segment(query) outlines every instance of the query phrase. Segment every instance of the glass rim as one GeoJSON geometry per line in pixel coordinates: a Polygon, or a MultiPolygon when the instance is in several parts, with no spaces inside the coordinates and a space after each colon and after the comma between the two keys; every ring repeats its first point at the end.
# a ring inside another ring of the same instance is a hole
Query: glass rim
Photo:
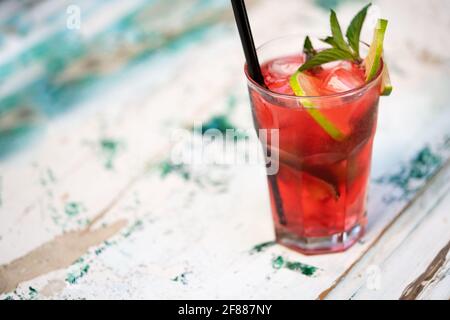
{"type": "MultiPolygon", "coordinates": [[[[278,98],[299,100],[306,99],[333,98],[338,98],[347,96],[357,94],[366,90],[371,87],[382,77],[384,66],[384,62],[383,58],[382,58],[380,71],[379,69],[377,76],[367,83],[361,86],[354,88],[350,90],[326,95],[310,96],[297,96],[290,94],[278,93],[270,90],[262,86],[252,79],[248,73],[247,63],[244,64],[244,72],[246,76],[248,84],[252,87],[269,95],[278,98]]],[[[290,35],[286,35],[271,39],[265,42],[256,48],[257,52],[264,47],[275,41],[280,40],[287,38],[298,37],[305,35],[299,34],[292,34],[290,35]]],[[[365,41],[359,41],[368,48],[369,46],[365,41]]]]}

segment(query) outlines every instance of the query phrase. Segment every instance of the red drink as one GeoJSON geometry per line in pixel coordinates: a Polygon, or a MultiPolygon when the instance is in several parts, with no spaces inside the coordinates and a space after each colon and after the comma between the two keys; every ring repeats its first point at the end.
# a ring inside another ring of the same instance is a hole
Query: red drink
{"type": "MultiPolygon", "coordinates": [[[[303,62],[304,57],[298,53],[287,56],[276,56],[269,46],[287,40],[284,38],[262,47],[258,53],[262,58],[263,63],[261,67],[267,89],[250,80],[249,87],[253,113],[256,127],[260,129],[279,129],[279,147],[274,147],[269,139],[267,146],[279,159],[279,170],[273,177],[269,177],[269,187],[277,241],[302,252],[312,254],[317,253],[341,251],[352,245],[362,235],[366,222],[366,201],[373,140],[376,128],[377,110],[381,80],[380,75],[366,84],[363,66],[349,61],[338,61],[323,65],[318,69],[307,72],[311,77],[317,96],[307,98],[294,96],[289,83],[289,78],[303,62]],[[317,116],[332,124],[340,133],[339,138],[326,131],[317,116]]],[[[300,41],[287,38],[297,45],[300,41]]]]}

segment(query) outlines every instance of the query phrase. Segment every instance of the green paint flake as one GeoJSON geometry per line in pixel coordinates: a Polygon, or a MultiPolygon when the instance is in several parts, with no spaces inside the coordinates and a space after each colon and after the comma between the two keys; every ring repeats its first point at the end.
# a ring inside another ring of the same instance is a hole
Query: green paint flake
{"type": "Polygon", "coordinates": [[[82,257],[78,258],[73,264],[79,264],[83,262],[84,262],[84,258],[82,257]]]}
{"type": "Polygon", "coordinates": [[[274,269],[278,269],[282,268],[282,267],[284,264],[284,258],[282,256],[278,256],[272,260],[272,266],[274,269]]]}
{"type": "Polygon", "coordinates": [[[82,266],[78,271],[69,273],[66,278],[66,281],[71,284],[75,284],[79,279],[83,277],[88,273],[90,266],[87,264],[86,264],[82,266]]]}
{"type": "Polygon", "coordinates": [[[126,238],[130,236],[134,232],[142,229],[143,224],[142,220],[137,220],[134,224],[129,227],[125,232],[124,230],[123,236],[126,238]]]}
{"type": "Polygon", "coordinates": [[[46,170],[42,171],[39,181],[42,186],[45,187],[56,182],[56,179],[52,169],[48,168],[46,170]]]}
{"type": "Polygon", "coordinates": [[[442,149],[450,149],[450,135],[446,135],[444,141],[443,146],[442,144],[442,149]]]}
{"type": "Polygon", "coordinates": [[[307,265],[299,262],[295,262],[287,261],[285,265],[286,268],[290,270],[299,272],[305,275],[310,276],[314,274],[316,272],[317,268],[313,266],[307,265]]]}
{"type": "Polygon", "coordinates": [[[316,5],[323,9],[327,10],[328,11],[330,9],[335,9],[342,3],[349,0],[315,0],[316,5]]]}
{"type": "Polygon", "coordinates": [[[113,139],[105,138],[100,140],[100,147],[103,154],[105,158],[105,162],[104,165],[106,169],[113,169],[113,163],[116,156],[120,148],[121,143],[117,140],[113,139]]]}
{"type": "Polygon", "coordinates": [[[88,226],[91,222],[91,220],[87,218],[83,219],[79,219],[75,222],[80,226],[88,226]]]}
{"type": "Polygon", "coordinates": [[[223,134],[225,134],[227,129],[231,129],[235,130],[236,129],[234,125],[232,124],[227,115],[218,115],[211,118],[206,122],[202,124],[201,133],[204,134],[207,130],[214,129],[218,130],[223,134]]]}
{"type": "Polygon", "coordinates": [[[282,269],[280,268],[285,268],[292,271],[298,272],[302,274],[307,276],[311,276],[314,275],[318,268],[310,265],[305,264],[300,262],[290,261],[287,260],[281,256],[276,256],[272,261],[272,267],[277,270],[282,269]]]}
{"type": "Polygon", "coordinates": [[[160,173],[162,178],[164,178],[169,175],[173,173],[177,174],[185,180],[189,180],[191,178],[191,174],[188,169],[184,164],[175,164],[169,160],[168,160],[161,162],[159,166],[160,173]]]}
{"type": "Polygon", "coordinates": [[[94,252],[96,256],[97,256],[103,253],[106,249],[112,245],[116,244],[118,242],[114,241],[109,241],[105,240],[103,243],[103,245],[97,248],[94,252]]]}
{"type": "Polygon", "coordinates": [[[69,217],[73,217],[84,211],[85,211],[85,209],[82,203],[78,202],[68,202],[65,206],[65,212],[69,217]]]}
{"type": "Polygon", "coordinates": [[[182,283],[183,285],[187,285],[188,283],[186,275],[192,272],[183,272],[183,273],[171,279],[171,281],[178,282],[182,283]]]}
{"type": "Polygon", "coordinates": [[[205,135],[208,130],[217,130],[227,139],[235,141],[248,138],[248,136],[244,130],[239,129],[235,127],[229,119],[229,115],[223,114],[222,115],[218,115],[211,117],[207,122],[202,123],[201,130],[197,130],[201,128],[193,128],[195,129],[194,133],[205,135]],[[227,131],[230,131],[228,135],[227,131]]]}
{"type": "Polygon", "coordinates": [[[276,242],[274,241],[267,241],[269,242],[264,242],[256,245],[250,250],[250,254],[252,254],[262,252],[268,248],[276,244],[276,242]]]}
{"type": "Polygon", "coordinates": [[[77,276],[75,274],[71,273],[69,273],[66,278],[66,281],[71,284],[72,284],[76,283],[77,279],[77,276]]]}
{"type": "Polygon", "coordinates": [[[97,256],[101,254],[106,248],[107,247],[100,247],[95,250],[95,255],[97,255],[97,256]]]}
{"type": "Polygon", "coordinates": [[[53,169],[48,168],[46,172],[47,172],[47,176],[49,180],[49,182],[56,182],[56,179],[54,174],[52,170],[53,169]]]}
{"type": "Polygon", "coordinates": [[[38,293],[38,291],[34,288],[30,286],[29,289],[29,295],[30,299],[32,299],[36,297],[38,293]]]}
{"type": "Polygon", "coordinates": [[[18,291],[17,293],[17,289],[13,291],[13,294],[20,300],[25,300],[25,299],[22,294],[21,295],[18,291]]]}
{"type": "Polygon", "coordinates": [[[230,113],[236,106],[237,104],[237,99],[235,95],[232,94],[228,96],[227,103],[227,108],[230,113]]]}
{"type": "Polygon", "coordinates": [[[14,290],[11,295],[9,295],[5,298],[2,300],[33,300],[35,299],[38,292],[37,290],[30,286],[29,288],[28,286],[28,294],[23,293],[19,291],[17,290],[19,289],[14,290]]]}
{"type": "Polygon", "coordinates": [[[383,199],[388,203],[390,203],[394,201],[407,199],[418,191],[429,178],[439,169],[442,164],[442,157],[432,151],[430,147],[426,146],[415,157],[411,159],[409,163],[400,168],[400,170],[392,174],[379,178],[374,181],[377,183],[385,183],[393,185],[401,190],[400,195],[393,195],[391,194],[383,199]]]}

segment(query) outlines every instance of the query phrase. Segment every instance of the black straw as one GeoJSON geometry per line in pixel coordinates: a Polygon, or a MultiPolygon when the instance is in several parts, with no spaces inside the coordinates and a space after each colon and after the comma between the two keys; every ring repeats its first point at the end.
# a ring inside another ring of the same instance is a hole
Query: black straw
{"type": "Polygon", "coordinates": [[[252,34],[245,5],[244,0],[231,0],[232,5],[236,22],[240,37],[246,60],[249,74],[251,78],[259,84],[264,86],[264,80],[262,75],[252,34]]]}
{"type": "MultiPolygon", "coordinates": [[[[262,75],[255,46],[254,43],[252,34],[244,1],[242,0],[231,0],[235,18],[241,41],[245,56],[249,75],[253,80],[262,86],[264,86],[264,79],[262,75]]],[[[272,191],[275,202],[275,205],[280,225],[286,225],[286,219],[284,214],[283,205],[277,181],[275,175],[269,175],[268,178],[272,191]]],[[[253,117],[257,134],[259,133],[259,125],[253,110],[252,111],[253,117]]]]}

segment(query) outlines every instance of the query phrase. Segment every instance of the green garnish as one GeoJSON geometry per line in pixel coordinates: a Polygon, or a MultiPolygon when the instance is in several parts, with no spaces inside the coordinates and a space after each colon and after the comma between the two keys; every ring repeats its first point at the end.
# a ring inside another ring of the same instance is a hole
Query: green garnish
{"type": "Polygon", "coordinates": [[[359,54],[360,36],[362,27],[366,17],[367,11],[371,4],[368,4],[358,12],[349,25],[346,32],[346,36],[348,43],[345,40],[336,14],[334,10],[331,10],[330,15],[330,23],[332,35],[320,40],[332,46],[331,48],[320,51],[314,50],[309,37],[306,37],[303,51],[306,55],[306,62],[297,71],[302,72],[308,70],[329,62],[340,60],[350,60],[359,63],[363,60],[362,59],[359,54]]]}
{"type": "Polygon", "coordinates": [[[306,36],[303,47],[303,51],[306,57],[306,61],[310,59],[317,54],[317,52],[313,47],[310,39],[309,36],[306,36]]]}
{"type": "MultiPolygon", "coordinates": [[[[291,77],[289,83],[296,96],[319,96],[313,81],[304,71],[308,70],[317,71],[320,65],[330,62],[340,60],[349,60],[359,64],[364,62],[366,75],[366,82],[370,81],[378,74],[382,59],[384,34],[386,29],[387,21],[379,18],[374,35],[374,39],[370,47],[368,56],[363,60],[360,56],[360,50],[359,50],[361,30],[367,14],[367,10],[372,4],[368,4],[359,11],[352,20],[346,31],[346,36],[348,43],[345,40],[335,12],[331,9],[330,18],[330,23],[332,35],[320,40],[332,46],[328,49],[318,51],[313,48],[310,38],[307,36],[304,41],[303,50],[306,58],[305,61],[291,77]]],[[[315,121],[332,138],[337,141],[342,141],[346,139],[346,135],[323,114],[311,100],[306,98],[301,101],[302,105],[315,121]]],[[[384,65],[382,78],[382,82],[380,91],[381,95],[389,95],[392,90],[392,86],[390,82],[387,67],[388,66],[384,65]]]]}
{"type": "Polygon", "coordinates": [[[365,20],[368,8],[371,6],[371,2],[362,9],[363,10],[360,10],[352,20],[346,31],[346,35],[349,44],[356,56],[359,57],[360,34],[364,21],[365,20]]]}
{"type": "Polygon", "coordinates": [[[337,46],[336,42],[335,42],[333,37],[329,36],[323,39],[319,39],[322,41],[326,43],[331,45],[333,47],[337,47],[337,46]]]}
{"type": "Polygon", "coordinates": [[[384,64],[383,69],[382,80],[382,84],[381,88],[380,93],[382,96],[389,96],[391,93],[393,89],[390,79],[388,68],[386,64],[384,64]]]}
{"type": "Polygon", "coordinates": [[[351,49],[344,39],[338,20],[336,14],[334,10],[331,10],[330,17],[330,23],[333,41],[336,47],[335,48],[346,52],[353,56],[352,50],[351,49]]]}
{"type": "Polygon", "coordinates": [[[380,92],[381,96],[386,96],[390,95],[393,89],[390,79],[388,68],[386,64],[382,64],[383,46],[384,37],[388,23],[387,20],[379,19],[375,28],[372,42],[370,46],[368,54],[364,61],[365,66],[366,78],[366,82],[371,81],[379,73],[380,69],[383,65],[382,74],[382,78],[380,92]]]}
{"type": "Polygon", "coordinates": [[[300,72],[302,72],[313,68],[326,63],[338,60],[352,60],[353,58],[352,54],[346,51],[340,49],[334,48],[329,48],[331,49],[326,49],[319,52],[309,60],[302,64],[298,70],[300,72]]]}
{"type": "Polygon", "coordinates": [[[381,65],[383,50],[383,44],[385,32],[387,27],[388,21],[383,19],[379,19],[376,27],[374,33],[373,40],[369,49],[369,51],[365,61],[366,81],[369,82],[377,75],[381,65]]]}

